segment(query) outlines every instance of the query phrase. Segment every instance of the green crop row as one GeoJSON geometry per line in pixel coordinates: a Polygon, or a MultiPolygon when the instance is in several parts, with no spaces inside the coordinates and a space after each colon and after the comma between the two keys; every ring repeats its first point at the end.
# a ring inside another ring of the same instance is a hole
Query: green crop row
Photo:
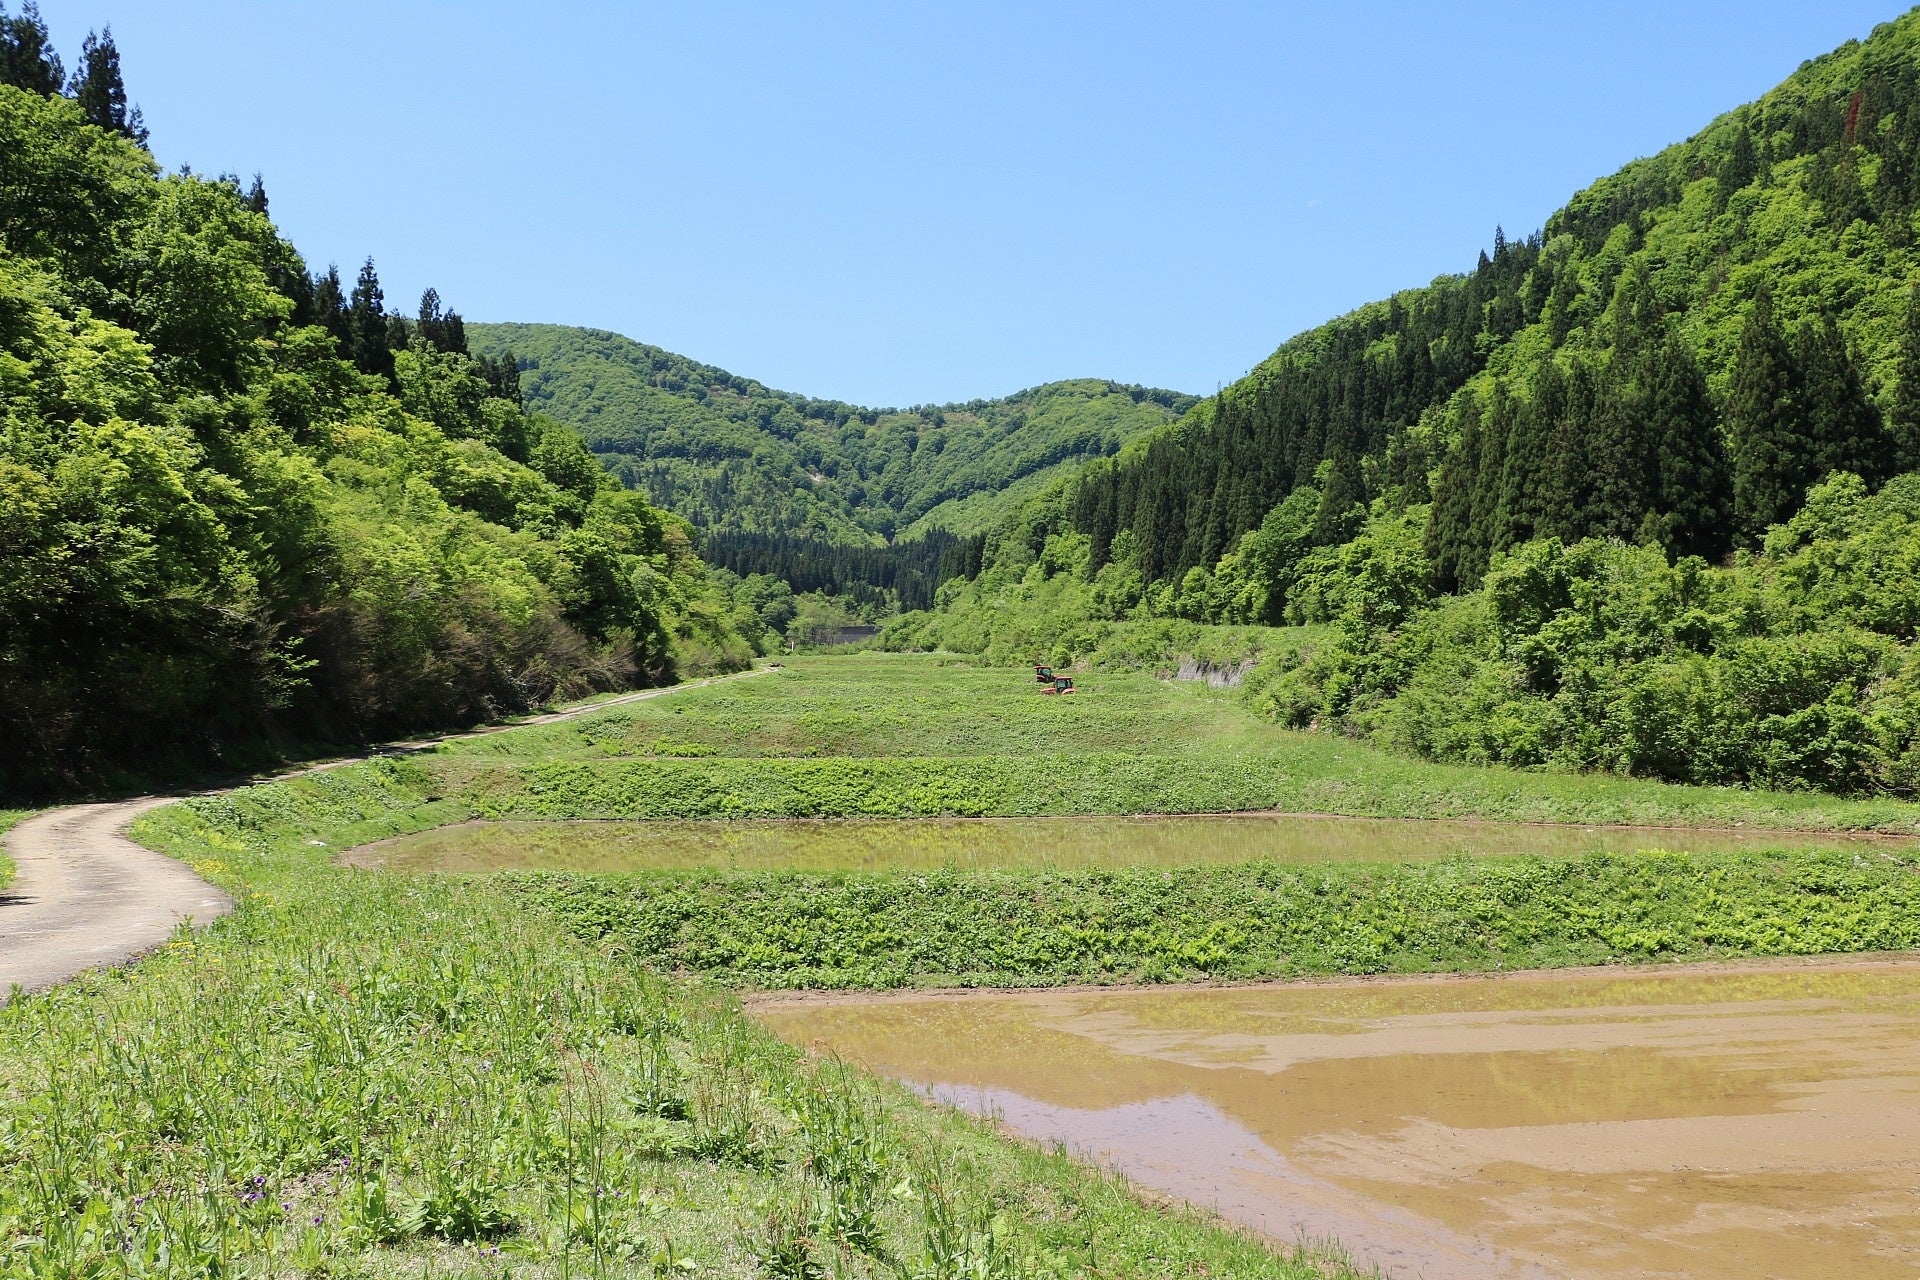
{"type": "Polygon", "coordinates": [[[1574,858],[1457,859],[1441,863],[1310,867],[1270,864],[1080,871],[786,874],[655,872],[608,877],[525,872],[505,878],[521,892],[550,906],[577,935],[652,968],[703,973],[755,987],[896,987],[910,985],[1030,985],[1124,981],[1237,980],[1322,974],[1512,969],[1630,961],[1873,951],[1920,947],[1920,881],[1911,858],[1807,850],[1721,854],[1597,853],[1574,858]]]}

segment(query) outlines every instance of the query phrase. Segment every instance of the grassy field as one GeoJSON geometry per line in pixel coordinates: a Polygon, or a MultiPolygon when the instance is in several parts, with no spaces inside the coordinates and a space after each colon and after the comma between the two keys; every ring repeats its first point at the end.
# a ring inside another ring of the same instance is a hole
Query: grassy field
{"type": "Polygon", "coordinates": [[[556,910],[576,934],[645,963],[760,988],[867,988],[1260,979],[1309,975],[1501,970],[1609,963],[1920,949],[1920,859],[1908,850],[1865,858],[1845,852],[1599,853],[1569,858],[1452,859],[1435,864],[1297,866],[1272,863],[1058,872],[646,873],[613,876],[509,875],[506,881],[556,910]]]}
{"type": "Polygon", "coordinates": [[[177,1274],[895,1276],[1308,1276],[1345,1273],[1324,1255],[1287,1254],[1188,1211],[1145,1204],[1111,1176],[924,1104],[904,1090],[784,1047],[744,1016],[722,983],[885,985],[936,978],[1021,982],[1537,962],[1900,944],[1914,925],[1913,881],[1904,868],[1790,856],[1594,860],[1512,861],[1505,878],[1472,861],[1320,873],[1249,866],[952,876],[410,877],[342,868],[337,852],[372,840],[482,815],[1157,811],[1264,806],[1914,830],[1913,806],[1668,788],[1613,780],[1437,768],[1270,728],[1219,699],[1141,679],[1103,679],[1068,701],[1037,697],[1022,675],[892,656],[798,661],[786,671],[166,807],[143,817],[134,834],[236,892],[238,912],[125,971],[95,975],[0,1008],[0,1276],[177,1274]]]}
{"type": "MultiPolygon", "coordinates": [[[[0,1008],[0,1275],[617,1275],[1006,1277],[1034,1275],[1303,1277],[1348,1274],[1336,1260],[1255,1240],[1195,1211],[1144,1204],[1123,1182],[1062,1155],[1003,1140],[987,1124],[927,1106],[905,1090],[786,1048],[702,982],[658,976],[575,941],[543,905],[493,880],[386,876],[336,867],[333,850],[457,817],[474,803],[448,785],[477,755],[465,748],[412,759],[387,759],[166,807],[141,820],[135,833],[239,894],[237,913],[125,971],[93,975],[0,1008]]],[[[486,739],[483,757],[538,729],[486,739]]],[[[705,702],[733,686],[679,695],[705,702]]]]}
{"type": "Polygon", "coordinates": [[[630,704],[597,716],[452,744],[424,763],[477,817],[771,817],[1196,812],[1267,809],[1392,817],[1478,817],[1526,821],[1706,825],[1920,832],[1920,807],[1907,802],[1671,785],[1614,777],[1433,764],[1323,735],[1282,730],[1239,708],[1229,695],[1134,674],[1095,675],[1071,698],[1041,697],[1025,673],[927,657],[876,654],[796,660],[780,672],[676,698],[630,704]]]}

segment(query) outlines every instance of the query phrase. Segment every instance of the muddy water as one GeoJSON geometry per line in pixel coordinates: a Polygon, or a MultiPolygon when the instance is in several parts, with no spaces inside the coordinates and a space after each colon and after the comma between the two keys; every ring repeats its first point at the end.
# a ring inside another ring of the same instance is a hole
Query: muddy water
{"type": "Polygon", "coordinates": [[[1520,854],[1571,855],[1590,851],[1659,848],[1694,851],[1810,845],[1865,850],[1915,847],[1913,841],[1739,830],[1592,827],[1251,814],[1229,816],[886,820],[803,820],[468,823],[386,841],[354,852],[353,863],[405,871],[568,870],[594,872],[721,867],[749,870],[843,870],[1150,865],[1241,862],[1264,858],[1290,862],[1423,860],[1465,853],[1489,856],[1520,854]]]}
{"type": "Polygon", "coordinates": [[[1820,1277],[1911,1280],[1920,1273],[1920,957],[1801,965],[1240,988],[926,995],[761,1003],[755,1013],[784,1038],[864,1062],[958,1105],[997,1113],[1014,1129],[1113,1161],[1142,1183],[1201,1202],[1281,1238],[1332,1236],[1397,1277],[1820,1277]]]}

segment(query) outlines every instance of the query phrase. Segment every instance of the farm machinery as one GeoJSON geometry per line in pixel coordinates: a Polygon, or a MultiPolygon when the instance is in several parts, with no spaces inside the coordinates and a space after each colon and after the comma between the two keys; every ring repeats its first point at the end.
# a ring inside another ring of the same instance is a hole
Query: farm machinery
{"type": "Polygon", "coordinates": [[[1074,682],[1071,677],[1057,676],[1054,667],[1040,663],[1035,663],[1034,670],[1036,682],[1042,686],[1038,692],[1048,695],[1070,694],[1074,692],[1074,682]]]}

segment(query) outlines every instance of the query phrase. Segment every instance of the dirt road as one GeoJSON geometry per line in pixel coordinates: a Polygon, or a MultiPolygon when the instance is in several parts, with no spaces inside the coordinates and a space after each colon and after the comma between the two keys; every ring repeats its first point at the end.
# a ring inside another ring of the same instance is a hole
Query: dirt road
{"type": "MultiPolygon", "coordinates": [[[[179,796],[149,796],[121,801],[75,805],[46,812],[19,823],[5,838],[5,847],[18,866],[14,882],[0,893],[0,1004],[16,985],[27,991],[45,988],[95,966],[125,963],[164,943],[183,921],[204,924],[234,909],[232,898],[178,862],[127,840],[124,829],[138,816],[179,796]]],[[[336,767],[375,755],[424,750],[441,742],[484,735],[527,724],[551,723],[728,679],[763,673],[765,669],[650,690],[541,715],[515,724],[395,744],[361,755],[293,770],[280,778],[336,767]]]]}

